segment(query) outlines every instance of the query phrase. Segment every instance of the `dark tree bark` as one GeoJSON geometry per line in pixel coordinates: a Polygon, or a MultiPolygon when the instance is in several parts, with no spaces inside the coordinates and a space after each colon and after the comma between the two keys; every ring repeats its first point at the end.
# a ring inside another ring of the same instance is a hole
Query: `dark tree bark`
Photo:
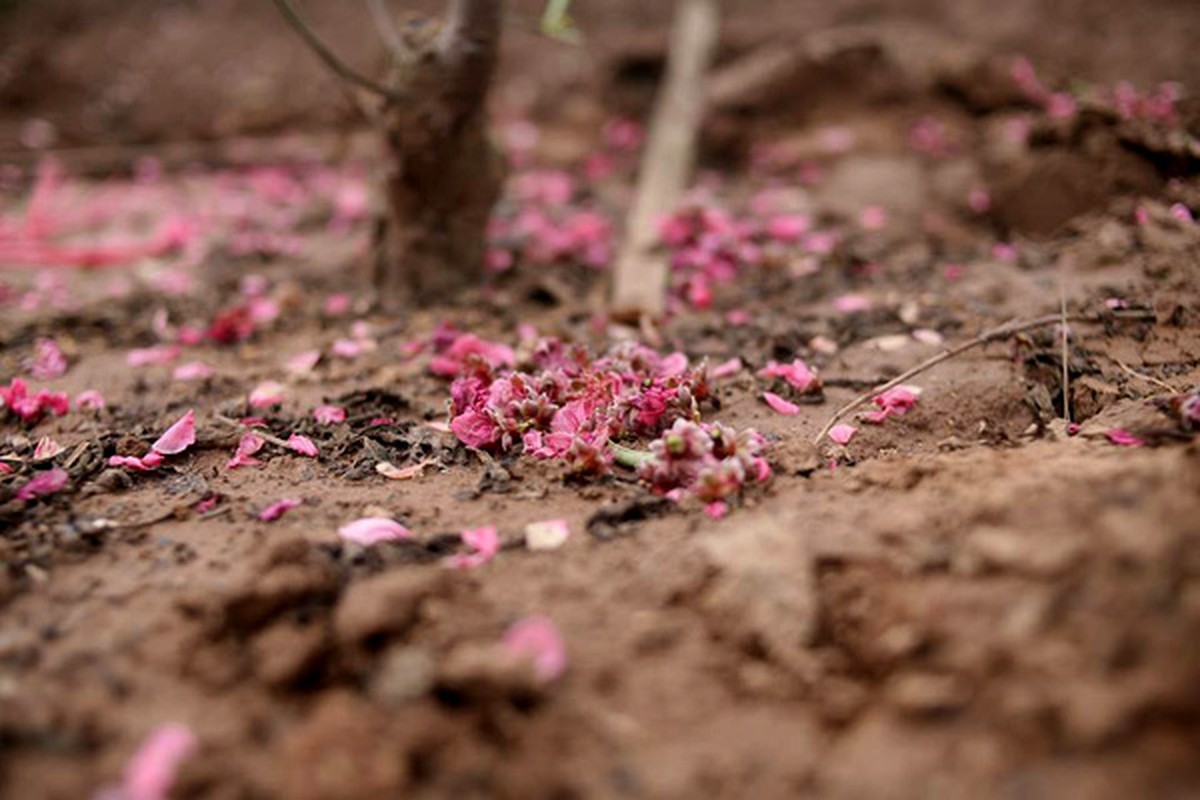
{"type": "Polygon", "coordinates": [[[487,135],[486,100],[495,70],[500,40],[502,0],[450,0],[445,23],[437,36],[412,46],[404,53],[396,82],[396,98],[388,101],[382,121],[387,159],[385,185],[387,216],[377,253],[373,281],[380,304],[393,309],[407,303],[446,299],[482,281],[488,219],[502,187],[503,163],[487,135]]]}

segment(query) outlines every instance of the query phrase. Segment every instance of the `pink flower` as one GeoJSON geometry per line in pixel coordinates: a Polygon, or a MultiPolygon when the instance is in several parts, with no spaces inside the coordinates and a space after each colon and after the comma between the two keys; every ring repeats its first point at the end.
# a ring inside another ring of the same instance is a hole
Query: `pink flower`
{"type": "Polygon", "coordinates": [[[178,381],[188,381],[204,379],[214,375],[214,369],[210,366],[202,362],[191,362],[176,367],[173,373],[173,378],[178,381]]]}
{"type": "Polygon", "coordinates": [[[177,359],[181,353],[181,349],[178,345],[170,344],[164,344],[129,351],[126,359],[129,366],[134,367],[140,367],[154,365],[165,365],[177,359]]]}
{"type": "Polygon", "coordinates": [[[728,513],[729,509],[728,504],[723,501],[714,501],[705,505],[703,512],[713,520],[722,520],[728,513]]]}
{"type": "Polygon", "coordinates": [[[60,417],[69,411],[70,402],[67,394],[63,392],[54,393],[43,389],[31,396],[25,381],[14,378],[8,387],[0,386],[0,408],[7,408],[24,422],[33,424],[39,421],[47,411],[60,417]]]}
{"type": "Polygon", "coordinates": [[[234,455],[226,464],[227,469],[232,469],[247,466],[260,466],[262,462],[254,458],[254,454],[258,453],[264,445],[264,440],[253,433],[247,433],[242,436],[237,447],[234,455]]]}
{"type": "Polygon", "coordinates": [[[803,235],[810,230],[811,223],[808,217],[803,215],[784,215],[771,218],[767,224],[767,235],[778,242],[791,243],[798,242],[803,235]]]}
{"type": "Polygon", "coordinates": [[[845,424],[837,424],[830,430],[828,435],[831,440],[840,445],[845,446],[848,444],[857,432],[857,428],[851,425],[845,424]]]}
{"type": "Polygon", "coordinates": [[[316,458],[319,452],[315,443],[307,437],[297,434],[292,434],[287,441],[289,448],[303,456],[316,458]]]}
{"type": "Polygon", "coordinates": [[[471,553],[452,556],[445,562],[448,567],[456,569],[474,569],[482,566],[492,560],[499,551],[500,543],[497,529],[493,526],[485,526],[480,528],[464,530],[461,535],[463,543],[471,549],[471,553]]]}
{"type": "Polygon", "coordinates": [[[1106,432],[1106,436],[1111,443],[1119,446],[1138,447],[1146,445],[1144,440],[1126,429],[1115,428],[1106,432]]]}
{"type": "Polygon", "coordinates": [[[821,383],[815,372],[810,369],[802,359],[796,359],[790,364],[781,365],[774,361],[770,361],[758,374],[762,378],[781,378],[803,395],[821,391],[821,383]]]}
{"type": "Polygon", "coordinates": [[[450,425],[451,429],[461,442],[469,447],[481,449],[493,444],[499,439],[500,433],[499,429],[495,422],[484,413],[472,409],[452,419],[450,425]]]}
{"type": "Polygon", "coordinates": [[[775,393],[769,392],[762,392],[762,399],[775,411],[780,414],[787,416],[793,416],[799,414],[800,410],[799,406],[786,400],[775,393]]]}
{"type": "Polygon", "coordinates": [[[347,417],[347,413],[345,409],[341,407],[329,405],[322,405],[313,410],[313,417],[320,423],[326,425],[334,424],[344,422],[347,417]]]}
{"type": "Polygon", "coordinates": [[[249,404],[255,409],[268,408],[282,404],[286,390],[281,384],[275,381],[267,381],[258,385],[250,394],[248,398],[249,404]]]}
{"type": "Polygon", "coordinates": [[[198,745],[193,733],[185,726],[178,724],[169,724],[156,729],[143,743],[127,764],[121,785],[101,791],[94,800],[169,800],[169,795],[180,765],[193,754],[198,745]]]}
{"type": "Polygon", "coordinates": [[[16,495],[17,500],[26,501],[57,493],[65,487],[70,479],[67,472],[60,468],[55,468],[48,471],[40,473],[27,482],[17,490],[16,495]]]}
{"type": "Polygon", "coordinates": [[[503,638],[502,645],[507,652],[516,657],[530,658],[536,677],[543,682],[551,682],[562,676],[567,666],[567,657],[565,645],[554,623],[545,617],[533,616],[519,621],[508,629],[503,638]]]}
{"type": "Polygon", "coordinates": [[[46,338],[41,338],[36,340],[34,347],[34,356],[30,363],[30,371],[33,378],[40,380],[48,380],[60,377],[67,372],[67,361],[60,348],[54,340],[46,338]]]}
{"type": "Polygon", "coordinates": [[[274,503],[265,508],[258,516],[259,521],[270,522],[275,521],[282,517],[289,510],[299,507],[304,503],[299,499],[284,498],[274,503]]]}
{"type": "Polygon", "coordinates": [[[168,428],[156,442],[150,447],[153,451],[163,455],[176,455],[183,452],[196,441],[195,415],[193,410],[188,410],[178,421],[168,428]]]}
{"type": "Polygon", "coordinates": [[[362,518],[339,528],[338,533],[342,539],[366,547],[382,542],[407,539],[411,537],[411,532],[404,526],[392,519],[379,517],[362,518]]]}
{"type": "Polygon", "coordinates": [[[477,356],[494,368],[506,367],[511,368],[516,364],[515,352],[509,347],[499,343],[486,341],[472,334],[463,334],[456,337],[448,347],[431,361],[429,369],[432,373],[444,377],[454,377],[459,375],[468,357],[477,356]]]}
{"type": "Polygon", "coordinates": [[[1181,203],[1175,203],[1170,207],[1169,212],[1172,217],[1177,221],[1185,223],[1192,223],[1194,219],[1190,209],[1185,205],[1181,203]]]}
{"type": "Polygon", "coordinates": [[[91,389],[80,393],[76,398],[76,405],[78,409],[97,410],[102,410],[106,408],[106,401],[102,394],[97,390],[91,389]]]}

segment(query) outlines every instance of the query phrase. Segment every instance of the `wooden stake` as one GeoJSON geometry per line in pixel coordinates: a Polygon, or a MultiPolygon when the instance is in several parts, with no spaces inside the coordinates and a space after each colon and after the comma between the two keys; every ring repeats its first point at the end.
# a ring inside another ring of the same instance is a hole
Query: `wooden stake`
{"type": "Polygon", "coordinates": [[[622,317],[661,315],[664,310],[669,280],[669,262],[657,249],[658,239],[657,223],[660,217],[675,210],[686,189],[694,169],[699,128],[706,105],[705,77],[715,54],[719,31],[719,0],[679,0],[672,34],[666,80],[657,103],[642,164],[636,199],[627,221],[624,241],[614,274],[613,313],[622,317]]]}

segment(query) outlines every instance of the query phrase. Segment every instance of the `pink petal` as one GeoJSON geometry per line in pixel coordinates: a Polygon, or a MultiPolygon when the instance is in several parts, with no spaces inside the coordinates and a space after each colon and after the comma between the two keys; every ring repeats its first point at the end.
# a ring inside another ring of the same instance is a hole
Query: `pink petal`
{"type": "Polygon", "coordinates": [[[833,303],[835,309],[840,312],[846,314],[860,313],[869,310],[872,305],[870,299],[864,296],[850,294],[841,296],[835,299],[833,303]]]}
{"type": "Polygon", "coordinates": [[[722,501],[715,501],[705,505],[704,509],[704,513],[712,519],[717,520],[723,519],[728,514],[728,505],[722,501]]]}
{"type": "Polygon", "coordinates": [[[461,535],[462,541],[474,552],[453,556],[447,560],[447,566],[457,569],[472,569],[480,567],[492,560],[499,551],[500,547],[500,542],[497,529],[493,526],[484,526],[479,528],[464,530],[461,535]]]}
{"type": "Polygon", "coordinates": [[[829,438],[836,443],[843,446],[847,445],[857,432],[857,428],[851,425],[845,424],[837,424],[828,433],[829,438]]]}
{"type": "Polygon", "coordinates": [[[280,383],[273,381],[267,381],[257,386],[250,394],[248,399],[251,406],[256,409],[267,408],[281,404],[284,398],[285,389],[280,383]]]}
{"type": "Polygon", "coordinates": [[[197,747],[197,742],[191,731],[185,726],[178,724],[170,724],[157,729],[144,742],[128,763],[121,788],[123,797],[127,800],[167,800],[180,765],[193,754],[197,747]]]}
{"type": "Polygon", "coordinates": [[[176,455],[184,451],[196,442],[195,415],[193,410],[188,410],[178,421],[168,428],[166,432],[151,446],[152,450],[163,455],[176,455]]]}
{"type": "Polygon", "coordinates": [[[133,367],[139,367],[153,365],[165,365],[177,359],[182,351],[178,345],[157,345],[151,347],[132,350],[127,354],[127,363],[133,367]]]}
{"type": "Polygon", "coordinates": [[[35,354],[30,365],[31,375],[38,380],[48,380],[60,377],[67,372],[67,361],[60,348],[54,340],[46,338],[36,340],[34,348],[35,354]]]}
{"type": "Polygon", "coordinates": [[[63,452],[64,448],[49,436],[44,436],[37,442],[33,456],[33,461],[41,461],[50,459],[63,452]]]}
{"type": "Polygon", "coordinates": [[[174,379],[178,381],[187,381],[204,379],[213,375],[215,371],[211,366],[201,362],[192,362],[176,367],[173,373],[174,379]]]}
{"type": "Polygon", "coordinates": [[[312,372],[320,361],[321,354],[319,350],[310,350],[301,353],[289,359],[286,363],[285,367],[289,374],[300,376],[301,375],[306,375],[312,372]]]}
{"type": "Polygon", "coordinates": [[[108,461],[109,466],[118,467],[123,467],[137,471],[144,472],[152,471],[163,463],[164,459],[162,454],[152,450],[143,457],[122,456],[118,455],[112,456],[108,461]]]}
{"type": "Polygon", "coordinates": [[[708,374],[711,379],[723,379],[736,374],[742,370],[743,364],[740,358],[735,357],[715,367],[709,369],[708,374]]]}
{"type": "Polygon", "coordinates": [[[262,462],[252,457],[256,453],[264,446],[264,440],[253,433],[247,433],[241,437],[234,455],[226,464],[227,468],[232,469],[245,466],[260,466],[262,462]]]}
{"type": "Polygon", "coordinates": [[[1138,447],[1146,444],[1144,440],[1134,434],[1126,429],[1115,428],[1106,432],[1106,436],[1112,444],[1120,446],[1138,447]]]}
{"type": "Polygon", "coordinates": [[[102,410],[106,407],[106,401],[102,394],[98,391],[93,389],[82,392],[76,397],[76,405],[79,409],[102,410]]]}
{"type": "Polygon", "coordinates": [[[793,416],[799,414],[800,410],[799,406],[786,400],[778,395],[771,392],[762,392],[762,399],[774,410],[778,413],[787,416],[793,416]]]}
{"type": "Polygon", "coordinates": [[[556,680],[565,672],[567,665],[567,657],[565,645],[554,623],[545,617],[533,616],[519,621],[509,628],[502,640],[503,647],[511,654],[530,658],[537,678],[545,683],[556,680]]]}
{"type": "Polygon", "coordinates": [[[290,510],[298,507],[302,505],[303,501],[299,499],[295,499],[285,498],[274,503],[263,510],[258,516],[259,521],[269,522],[277,520],[290,510]]]}
{"type": "Polygon", "coordinates": [[[319,453],[318,449],[315,443],[307,437],[293,433],[288,440],[288,447],[299,454],[309,457],[317,457],[319,453]]]}
{"type": "Polygon", "coordinates": [[[37,475],[20,487],[16,493],[16,499],[24,501],[31,500],[41,496],[51,495],[63,489],[69,481],[69,475],[64,469],[56,468],[37,475]]]}
{"type": "Polygon", "coordinates": [[[327,405],[323,405],[313,410],[313,418],[322,424],[332,424],[344,422],[347,417],[347,413],[345,409],[337,406],[327,405]]]}
{"type": "Polygon", "coordinates": [[[527,548],[535,551],[554,550],[560,548],[570,538],[570,530],[568,522],[562,519],[556,519],[532,523],[525,527],[525,539],[527,548]]]}
{"type": "Polygon", "coordinates": [[[358,519],[339,528],[338,534],[343,539],[364,546],[370,546],[380,542],[406,539],[411,537],[411,532],[404,526],[392,519],[376,517],[358,519]]]}

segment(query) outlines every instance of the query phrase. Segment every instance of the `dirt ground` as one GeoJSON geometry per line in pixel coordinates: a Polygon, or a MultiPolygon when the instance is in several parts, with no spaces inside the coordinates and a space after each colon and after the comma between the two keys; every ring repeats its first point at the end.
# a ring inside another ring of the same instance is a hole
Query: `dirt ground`
{"type": "MultiPolygon", "coordinates": [[[[723,66],[771,41],[814,50],[782,83],[723,103],[706,125],[697,202],[738,216],[804,216],[821,236],[768,253],[700,299],[681,284],[673,315],[655,330],[631,329],[604,318],[590,249],[540,259],[529,251],[453,305],[375,316],[365,292],[373,147],[346,98],[260,3],[60,2],[0,5],[1,227],[29,217],[40,184],[48,211],[78,225],[73,242],[138,240],[165,229],[184,242],[98,269],[22,268],[0,235],[0,377],[70,395],[71,412],[27,423],[0,411],[0,668],[0,797],[84,798],[117,783],[137,747],[164,723],[186,724],[199,744],[178,770],[172,798],[998,797],[1193,798],[1200,787],[1200,443],[1180,407],[1200,386],[1200,122],[1192,83],[1200,10],[1191,2],[730,3],[723,66]],[[529,327],[597,352],[631,339],[714,366],[738,357],[743,367],[715,380],[702,418],[764,433],[774,477],[739,494],[725,518],[654,496],[630,471],[580,478],[558,462],[467,449],[446,427],[451,382],[429,368],[448,326],[525,351],[529,327]],[[905,382],[921,388],[913,410],[874,426],[849,413],[857,432],[845,447],[813,439],[843,404],[935,354],[1003,323],[1062,312],[1071,318],[975,348],[905,382]],[[509,626],[532,615],[551,619],[566,645],[566,673],[540,682],[496,655],[509,626]],[[107,465],[112,455],[137,456],[189,408],[197,415],[196,444],[147,473],[107,465]],[[1105,100],[1122,79],[1148,94],[1161,80],[1185,82],[1171,119],[1123,118],[1105,100]],[[320,449],[313,459],[268,443],[257,466],[228,468],[249,416],[277,441],[304,434],[320,449]],[[1010,63],[1026,54],[1048,86],[1074,91],[1079,108],[1059,116],[1021,93],[1010,63]],[[446,569],[463,529],[496,525],[501,551],[479,569],[446,569]],[[339,539],[341,525],[371,515],[399,519],[415,538],[364,547],[339,539]],[[822,392],[796,396],[758,370],[799,356],[820,372],[822,392]],[[527,547],[525,526],[553,518],[567,521],[572,536],[557,550],[527,547]],[[21,487],[53,465],[69,477],[61,491],[26,500],[21,487]],[[64,176],[53,184],[30,145],[56,147],[64,176]],[[53,340],[66,364],[37,377],[41,340],[53,340]],[[253,408],[247,395],[273,381],[282,402],[253,408]],[[323,404],[346,409],[346,421],[322,425],[312,415],[323,404]],[[273,522],[258,514],[283,497],[303,501],[273,522]],[[797,401],[791,416],[762,402],[767,389],[797,401]],[[407,481],[380,475],[379,463],[421,468],[407,481]],[[103,394],[104,409],[78,407],[87,390],[103,394]]],[[[543,41],[518,27],[537,3],[517,5],[495,112],[500,137],[521,154],[497,218],[514,219],[569,178],[569,195],[547,203],[621,220],[637,155],[613,140],[611,119],[643,113],[661,62],[666,3],[583,3],[579,22],[597,44],[586,52],[543,41]]],[[[349,48],[366,21],[312,3],[333,42],[349,48]]]]}

